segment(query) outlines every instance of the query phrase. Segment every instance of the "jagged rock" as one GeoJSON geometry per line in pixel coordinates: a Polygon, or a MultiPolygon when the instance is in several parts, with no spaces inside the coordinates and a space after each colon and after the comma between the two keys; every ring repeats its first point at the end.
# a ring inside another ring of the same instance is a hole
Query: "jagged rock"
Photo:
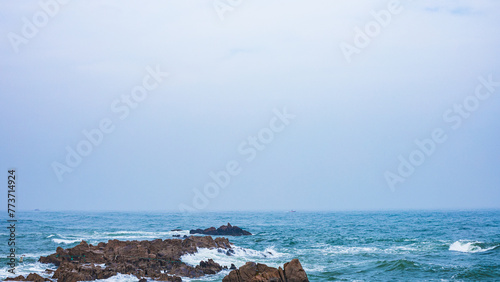
{"type": "Polygon", "coordinates": [[[307,276],[298,259],[294,259],[290,262],[284,264],[284,270],[280,267],[277,269],[260,263],[248,262],[238,269],[231,271],[227,276],[223,278],[223,282],[271,282],[309,282],[307,276]]]}
{"type": "Polygon", "coordinates": [[[44,257],[40,257],[39,261],[43,263],[52,263],[59,267],[51,277],[61,282],[86,281],[100,279],[106,279],[119,273],[135,275],[138,279],[146,277],[161,281],[181,281],[180,276],[193,278],[216,273],[222,270],[222,267],[211,259],[195,267],[183,263],[180,259],[182,255],[195,253],[200,248],[206,248],[231,249],[231,244],[227,238],[213,238],[209,236],[198,237],[192,236],[185,239],[158,239],[151,241],[127,241],[111,240],[106,243],[100,243],[96,246],[89,245],[84,241],[72,248],[66,249],[58,247],[55,254],[44,257]],[[105,264],[104,268],[95,264],[105,264]]]}
{"type": "Polygon", "coordinates": [[[219,272],[224,268],[218,264],[211,259],[207,260],[209,261],[201,261],[199,265],[195,267],[201,269],[204,273],[209,274],[215,274],[219,272]]]}
{"type": "Polygon", "coordinates": [[[24,276],[20,275],[19,276],[13,277],[9,277],[4,280],[5,281],[26,281],[24,276]]]}
{"type": "Polygon", "coordinates": [[[41,276],[35,273],[31,273],[25,278],[24,276],[20,275],[16,277],[12,278],[7,278],[3,281],[31,281],[38,282],[51,281],[50,279],[41,277],[41,276]]]}
{"type": "Polygon", "coordinates": [[[98,279],[106,279],[113,276],[117,274],[117,272],[111,269],[104,269],[99,266],[95,266],[94,264],[79,264],[68,262],[62,262],[58,268],[53,274],[52,278],[58,279],[58,281],[66,282],[81,281],[86,281],[98,279]]]}
{"type": "Polygon", "coordinates": [[[307,275],[298,259],[293,259],[293,260],[289,262],[284,264],[284,270],[287,281],[294,282],[303,282],[308,281],[307,275]]]}
{"type": "Polygon", "coordinates": [[[194,234],[215,235],[220,235],[233,236],[252,235],[251,233],[242,229],[237,226],[232,226],[229,222],[227,226],[223,225],[216,229],[215,227],[211,227],[206,229],[200,229],[190,230],[190,234],[194,234]]]}

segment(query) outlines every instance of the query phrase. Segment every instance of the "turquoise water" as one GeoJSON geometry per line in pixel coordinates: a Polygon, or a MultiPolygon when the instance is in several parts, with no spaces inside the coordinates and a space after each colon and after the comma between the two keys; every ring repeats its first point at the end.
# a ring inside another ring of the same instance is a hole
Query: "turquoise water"
{"type": "MultiPolygon", "coordinates": [[[[186,235],[190,229],[224,225],[229,222],[252,232],[254,236],[228,237],[236,247],[235,256],[228,256],[215,250],[201,250],[195,255],[182,257],[183,262],[196,264],[201,260],[211,258],[223,265],[242,265],[247,261],[255,261],[277,267],[294,258],[299,258],[311,281],[406,281],[420,281],[424,280],[439,281],[470,281],[483,280],[500,281],[500,211],[412,212],[299,212],[294,213],[286,212],[231,212],[188,214],[173,213],[53,212],[18,212],[16,228],[18,255],[25,254],[24,262],[17,265],[16,274],[40,273],[54,266],[37,263],[39,256],[54,253],[58,245],[65,248],[75,246],[81,239],[93,244],[111,239],[134,240],[167,239],[176,234],[186,235]],[[177,228],[184,230],[179,232],[169,231],[177,228]]],[[[8,230],[2,227],[0,238],[2,252],[0,278],[8,277],[6,262],[8,230]]],[[[216,275],[185,281],[221,281],[227,271],[216,275]]],[[[106,281],[138,281],[134,276],[121,275],[106,281]]],[[[2,217],[1,222],[7,227],[6,217],[2,217]]]]}

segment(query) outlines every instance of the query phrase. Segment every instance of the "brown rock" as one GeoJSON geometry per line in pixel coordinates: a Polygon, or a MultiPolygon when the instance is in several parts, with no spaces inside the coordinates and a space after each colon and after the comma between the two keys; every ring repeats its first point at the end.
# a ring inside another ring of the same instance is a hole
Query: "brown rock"
{"type": "Polygon", "coordinates": [[[289,262],[284,264],[284,270],[285,276],[288,282],[304,282],[308,281],[307,275],[298,259],[293,259],[293,260],[289,262]]]}
{"type": "Polygon", "coordinates": [[[281,267],[278,269],[262,264],[252,262],[248,262],[238,269],[231,271],[223,280],[223,282],[272,282],[308,282],[309,280],[298,259],[293,259],[292,261],[284,265],[284,271],[281,267]]]}
{"type": "Polygon", "coordinates": [[[35,273],[31,273],[26,277],[26,281],[31,281],[40,282],[47,281],[51,281],[50,279],[41,277],[41,276],[35,273]]]}
{"type": "Polygon", "coordinates": [[[50,279],[41,277],[41,276],[35,273],[31,273],[25,278],[24,276],[20,275],[16,277],[12,278],[7,278],[3,281],[31,281],[38,282],[51,281],[50,279]]]}
{"type": "Polygon", "coordinates": [[[207,260],[209,261],[201,261],[200,263],[196,268],[201,270],[206,274],[215,274],[219,272],[223,269],[222,266],[215,262],[211,259],[207,260]]]}
{"type": "Polygon", "coordinates": [[[108,278],[118,273],[134,275],[139,278],[148,277],[163,281],[181,281],[179,276],[192,277],[198,277],[219,272],[223,268],[212,260],[200,263],[197,267],[187,265],[179,260],[182,255],[195,253],[200,248],[212,248],[231,249],[231,244],[227,238],[213,238],[209,236],[200,237],[192,236],[183,240],[179,239],[156,240],[150,241],[127,241],[111,240],[106,243],[100,243],[96,246],[89,245],[84,240],[78,245],[70,249],[57,248],[56,253],[39,259],[43,263],[52,263],[60,267],[53,274],[52,278],[64,282],[83,281],[108,278]],[[106,264],[104,268],[95,264],[106,264]]]}
{"type": "Polygon", "coordinates": [[[20,275],[19,276],[13,277],[9,277],[4,280],[5,281],[26,281],[24,276],[20,275]]]}
{"type": "Polygon", "coordinates": [[[117,274],[117,272],[111,269],[104,269],[99,266],[95,266],[94,264],[79,264],[71,262],[63,262],[59,267],[54,273],[52,277],[62,282],[86,281],[100,279],[106,279],[113,276],[117,274]]]}
{"type": "MultiPolygon", "coordinates": [[[[162,274],[158,277],[154,279],[160,281],[167,281],[178,282],[182,282],[182,279],[180,277],[176,276],[170,276],[166,274],[162,274]]],[[[148,281],[146,280],[145,280],[143,281],[148,281]]]]}

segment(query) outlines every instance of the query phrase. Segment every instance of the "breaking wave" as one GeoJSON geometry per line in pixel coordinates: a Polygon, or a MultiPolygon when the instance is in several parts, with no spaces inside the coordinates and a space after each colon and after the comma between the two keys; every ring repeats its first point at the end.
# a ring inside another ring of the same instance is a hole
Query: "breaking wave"
{"type": "Polygon", "coordinates": [[[451,244],[449,248],[450,251],[454,251],[468,253],[473,253],[484,252],[492,250],[498,247],[500,247],[500,245],[488,246],[484,243],[476,241],[459,240],[451,244]]]}
{"type": "Polygon", "coordinates": [[[200,261],[205,261],[209,259],[212,259],[220,264],[220,265],[230,267],[232,263],[237,267],[243,266],[246,262],[251,261],[259,262],[268,259],[272,258],[272,259],[281,257],[285,255],[284,253],[281,253],[275,250],[274,247],[267,247],[264,251],[260,251],[239,247],[234,247],[230,250],[222,249],[215,249],[199,248],[197,253],[183,255],[180,259],[184,262],[191,265],[198,265],[200,261]]]}

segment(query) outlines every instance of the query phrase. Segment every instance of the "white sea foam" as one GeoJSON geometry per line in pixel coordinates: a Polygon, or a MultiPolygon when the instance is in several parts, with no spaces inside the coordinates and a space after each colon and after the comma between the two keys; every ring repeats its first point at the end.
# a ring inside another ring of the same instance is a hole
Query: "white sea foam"
{"type": "Polygon", "coordinates": [[[395,245],[388,247],[384,248],[380,246],[359,246],[331,245],[324,243],[318,243],[313,245],[313,248],[303,249],[299,249],[295,251],[302,255],[306,255],[311,252],[319,252],[326,255],[350,255],[375,253],[398,254],[429,250],[433,248],[433,244],[423,242],[421,243],[415,243],[403,245],[395,245]]]}
{"type": "MultiPolygon", "coordinates": [[[[120,274],[120,273],[116,275],[106,279],[101,279],[95,280],[93,281],[119,282],[136,282],[140,280],[136,277],[136,276],[128,274],[120,274]]],[[[154,280],[149,280],[148,278],[148,281],[152,281],[154,280]]]]}
{"type": "Polygon", "coordinates": [[[129,240],[141,240],[156,239],[160,238],[163,239],[172,238],[174,235],[178,237],[182,237],[185,235],[189,236],[189,230],[183,230],[179,231],[168,231],[160,232],[138,231],[126,231],[104,232],[96,232],[88,238],[91,240],[100,241],[98,242],[112,239],[129,240]]]}
{"type": "Polygon", "coordinates": [[[49,278],[53,275],[46,272],[44,271],[47,269],[56,270],[56,266],[51,264],[43,264],[39,262],[34,262],[36,263],[21,263],[16,266],[16,274],[14,275],[8,272],[8,268],[4,267],[0,269],[0,276],[1,278],[14,277],[20,275],[26,276],[25,277],[31,273],[36,273],[45,278],[49,278]]]}
{"type": "Polygon", "coordinates": [[[378,248],[374,247],[358,247],[338,246],[328,246],[328,247],[318,250],[321,252],[325,254],[351,254],[370,253],[380,252],[382,251],[378,248]]]}
{"type": "Polygon", "coordinates": [[[129,231],[121,230],[123,231],[105,232],[100,232],[94,231],[93,234],[77,234],[70,236],[65,236],[58,234],[53,234],[48,236],[47,238],[51,238],[52,241],[57,244],[69,244],[78,243],[83,240],[93,244],[93,243],[104,242],[108,240],[116,239],[123,240],[147,240],[156,239],[160,238],[165,239],[175,238],[174,235],[177,237],[189,236],[189,230],[173,231],[158,232],[138,231],[129,231]]]}
{"type": "Polygon", "coordinates": [[[263,251],[258,251],[250,249],[239,247],[233,247],[234,253],[227,255],[227,250],[223,249],[215,249],[199,248],[197,253],[183,255],[180,259],[184,262],[191,265],[198,265],[200,261],[205,261],[209,259],[212,259],[221,265],[230,267],[231,263],[238,267],[243,266],[247,261],[264,262],[269,263],[268,259],[273,259],[281,257],[286,255],[277,251],[272,247],[267,248],[263,251]]]}
{"type": "Polygon", "coordinates": [[[103,232],[97,232],[96,230],[91,238],[94,239],[117,237],[142,238],[156,238],[171,237],[174,235],[178,235],[182,236],[187,235],[189,236],[189,230],[183,230],[179,231],[168,231],[160,232],[138,231],[125,231],[103,232]]]}
{"type": "Polygon", "coordinates": [[[303,268],[306,272],[306,273],[315,272],[321,272],[326,271],[324,270],[328,268],[325,266],[320,266],[316,265],[312,266],[308,266],[304,264],[302,264],[303,268]]]}
{"type": "Polygon", "coordinates": [[[212,275],[206,275],[198,278],[194,278],[182,277],[182,281],[185,282],[196,282],[215,281],[222,281],[223,278],[229,274],[230,270],[222,270],[222,271],[216,274],[212,275]]]}
{"type": "MultiPolygon", "coordinates": [[[[220,281],[231,271],[227,270],[224,270],[214,275],[207,275],[202,277],[196,278],[192,278],[182,277],[182,281],[187,282],[213,281],[220,281]]],[[[108,282],[136,282],[139,280],[136,276],[132,275],[120,274],[120,273],[116,275],[106,279],[95,280],[95,281],[108,282]]],[[[145,277],[148,281],[156,281],[152,279],[145,277]]]]}
{"type": "Polygon", "coordinates": [[[482,247],[478,245],[483,243],[482,242],[474,241],[460,240],[451,244],[449,248],[450,251],[464,252],[469,253],[485,252],[494,249],[499,246],[495,246],[487,248],[482,248],[482,247]]]}
{"type": "Polygon", "coordinates": [[[419,247],[416,247],[415,244],[410,244],[412,245],[396,246],[382,250],[386,253],[390,254],[395,253],[405,253],[414,252],[419,250],[419,247]]]}
{"type": "Polygon", "coordinates": [[[71,244],[75,243],[80,242],[85,239],[81,238],[77,239],[61,239],[55,238],[51,240],[53,241],[53,242],[57,244],[71,244]]]}

